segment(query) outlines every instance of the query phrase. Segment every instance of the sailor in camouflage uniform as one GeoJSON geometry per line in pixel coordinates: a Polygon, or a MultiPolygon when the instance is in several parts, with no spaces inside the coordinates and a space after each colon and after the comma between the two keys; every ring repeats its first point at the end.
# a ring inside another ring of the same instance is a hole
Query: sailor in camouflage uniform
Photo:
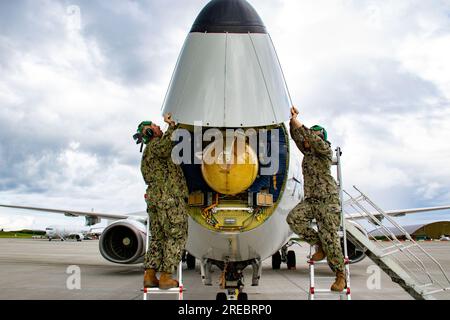
{"type": "Polygon", "coordinates": [[[144,266],[146,270],[144,278],[144,287],[158,287],[163,290],[179,286],[178,282],[171,278],[180,261],[187,240],[188,222],[188,217],[186,200],[188,196],[188,191],[184,175],[180,166],[173,163],[171,156],[173,145],[171,137],[177,127],[169,114],[164,116],[165,122],[169,124],[169,128],[163,135],[161,129],[153,123],[151,127],[144,127],[143,132],[148,128],[153,129],[154,135],[148,143],[144,151],[141,164],[141,170],[145,181],[148,186],[146,194],[147,208],[150,219],[150,227],[151,239],[148,251],[145,256],[144,266]],[[156,276],[156,272],[161,272],[160,280],[156,276]]]}
{"type": "Polygon", "coordinates": [[[319,126],[315,126],[310,129],[306,128],[297,118],[298,110],[292,107],[291,132],[291,136],[304,156],[302,166],[304,181],[304,200],[295,207],[287,217],[287,221],[293,231],[311,245],[317,245],[317,250],[312,257],[312,261],[320,261],[327,258],[329,266],[336,274],[336,280],[330,289],[334,291],[342,291],[346,286],[344,267],[344,259],[338,233],[340,222],[340,204],[338,188],[336,182],[331,174],[332,157],[333,155],[330,143],[327,140],[325,129],[319,126]],[[318,232],[311,227],[311,222],[315,218],[318,228],[318,232]]]}

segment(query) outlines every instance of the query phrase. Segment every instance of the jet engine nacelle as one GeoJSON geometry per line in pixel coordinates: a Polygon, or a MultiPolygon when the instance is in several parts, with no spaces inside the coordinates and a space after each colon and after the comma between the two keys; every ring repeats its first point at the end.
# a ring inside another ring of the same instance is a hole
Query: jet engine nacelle
{"type": "Polygon", "coordinates": [[[146,227],[144,224],[134,220],[122,220],[113,223],[106,227],[100,238],[99,247],[101,255],[107,260],[114,263],[123,264],[131,264],[143,262],[143,257],[145,253],[146,235],[146,227]]]}

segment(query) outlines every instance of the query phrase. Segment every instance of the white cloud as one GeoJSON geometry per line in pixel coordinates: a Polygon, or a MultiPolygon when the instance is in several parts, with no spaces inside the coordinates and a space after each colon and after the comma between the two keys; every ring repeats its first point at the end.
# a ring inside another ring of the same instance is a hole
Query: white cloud
{"type": "Polygon", "coordinates": [[[408,36],[399,50],[399,57],[407,69],[420,75],[424,78],[436,84],[445,96],[448,102],[450,98],[450,63],[448,63],[448,58],[450,55],[450,35],[446,34],[431,35],[425,34],[427,35],[415,36],[408,36]]]}
{"type": "Polygon", "coordinates": [[[35,219],[34,217],[30,216],[23,216],[14,218],[12,215],[8,215],[10,216],[0,216],[0,229],[4,231],[16,231],[24,229],[32,229],[34,225],[35,219]]]}
{"type": "MultiPolygon", "coordinates": [[[[43,231],[46,227],[58,225],[67,225],[80,227],[85,226],[85,219],[81,218],[65,217],[60,215],[41,213],[34,214],[24,210],[6,209],[2,209],[0,213],[0,230],[9,231],[16,231],[25,229],[34,230],[39,230],[43,231]]],[[[102,221],[98,226],[106,226],[106,221],[102,221]]]]}

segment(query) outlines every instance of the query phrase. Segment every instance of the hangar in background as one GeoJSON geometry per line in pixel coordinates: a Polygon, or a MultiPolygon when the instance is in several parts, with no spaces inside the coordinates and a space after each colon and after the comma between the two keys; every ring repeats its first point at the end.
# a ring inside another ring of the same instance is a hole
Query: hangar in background
{"type": "MultiPolygon", "coordinates": [[[[441,221],[427,224],[411,225],[402,227],[416,240],[439,240],[443,236],[450,236],[450,221],[441,221]]],[[[384,234],[378,229],[377,229],[370,232],[369,235],[376,238],[383,238],[384,234]]],[[[393,227],[389,230],[400,239],[405,239],[404,235],[400,233],[398,229],[393,227]]]]}

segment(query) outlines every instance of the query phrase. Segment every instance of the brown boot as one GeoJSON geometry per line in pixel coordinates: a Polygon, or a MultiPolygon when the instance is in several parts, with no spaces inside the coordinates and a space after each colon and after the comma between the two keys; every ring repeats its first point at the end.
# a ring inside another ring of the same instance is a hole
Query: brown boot
{"type": "Polygon", "coordinates": [[[325,259],[326,257],[325,251],[324,251],[321,243],[319,242],[317,245],[317,247],[316,252],[312,255],[311,260],[314,261],[321,261],[325,259]]]}
{"type": "Polygon", "coordinates": [[[144,279],[144,288],[154,288],[159,286],[159,281],[156,276],[156,270],[154,269],[147,269],[145,270],[144,279]]]}
{"type": "Polygon", "coordinates": [[[172,280],[172,275],[169,273],[162,272],[161,275],[159,282],[159,288],[162,289],[166,289],[175,288],[179,287],[179,282],[173,279],[172,280]]]}
{"type": "Polygon", "coordinates": [[[347,286],[346,281],[345,273],[340,271],[339,270],[336,274],[336,279],[332,286],[331,285],[331,290],[334,291],[339,292],[343,291],[346,287],[347,286]]]}

